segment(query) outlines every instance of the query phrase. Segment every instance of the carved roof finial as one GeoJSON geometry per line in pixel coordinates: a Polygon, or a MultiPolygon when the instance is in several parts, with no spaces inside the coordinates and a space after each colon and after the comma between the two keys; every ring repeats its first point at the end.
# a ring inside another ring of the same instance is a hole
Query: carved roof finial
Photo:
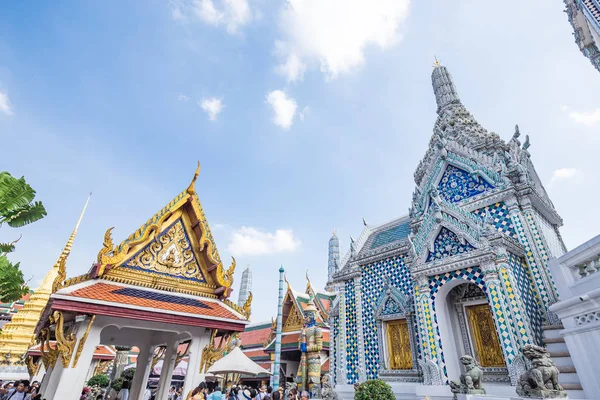
{"type": "Polygon", "coordinates": [[[197,169],[196,170],[193,178],[191,182],[186,191],[189,195],[191,195],[195,194],[195,183],[199,175],[200,171],[200,161],[198,161],[197,169]]]}
{"type": "Polygon", "coordinates": [[[530,145],[529,135],[526,135],[525,141],[523,145],[523,149],[526,150],[530,147],[531,143],[530,145]]]}
{"type": "Polygon", "coordinates": [[[439,115],[442,109],[451,104],[455,104],[460,103],[460,99],[451,75],[445,66],[439,65],[439,61],[432,73],[432,84],[438,107],[438,113],[439,115]]]}
{"type": "Polygon", "coordinates": [[[83,217],[87,208],[87,207],[92,194],[91,191],[82,210],[78,220],[75,227],[70,236],[63,250],[55,264],[53,268],[57,270],[57,275],[52,284],[52,293],[56,292],[62,285],[66,277],[66,262],[71,252],[72,247],[80,225],[83,217]]]}
{"type": "Polygon", "coordinates": [[[513,138],[516,139],[520,136],[520,132],[518,124],[516,124],[515,127],[515,131],[513,135],[513,138]]]}
{"type": "Polygon", "coordinates": [[[435,55],[434,56],[434,62],[433,67],[436,68],[440,66],[441,65],[439,61],[435,55]]]}

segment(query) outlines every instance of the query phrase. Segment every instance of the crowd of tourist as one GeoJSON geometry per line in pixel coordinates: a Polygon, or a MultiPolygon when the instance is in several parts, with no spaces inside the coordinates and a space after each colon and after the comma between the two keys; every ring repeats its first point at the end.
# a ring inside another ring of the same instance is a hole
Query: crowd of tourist
{"type": "MultiPolygon", "coordinates": [[[[282,386],[276,391],[270,386],[263,385],[258,390],[250,387],[242,386],[234,386],[229,389],[222,389],[218,386],[210,386],[203,382],[184,396],[183,388],[179,387],[171,386],[168,395],[167,400],[309,400],[309,394],[304,391],[300,393],[296,389],[292,389],[286,394],[282,386]]],[[[0,380],[0,400],[43,400],[39,391],[40,385],[38,381],[31,383],[27,380],[5,383],[0,380]]],[[[86,400],[90,399],[103,398],[104,393],[100,394],[87,387],[82,392],[81,400],[86,400]]],[[[116,400],[129,400],[129,381],[125,381],[121,389],[116,396],[116,400]]],[[[145,391],[143,400],[155,400],[156,393],[149,385],[145,391]]]]}
{"type": "Polygon", "coordinates": [[[20,380],[22,381],[9,382],[5,383],[0,380],[0,400],[36,400],[41,399],[41,394],[39,394],[39,389],[40,385],[38,381],[35,381],[31,384],[29,380],[20,380]]]}

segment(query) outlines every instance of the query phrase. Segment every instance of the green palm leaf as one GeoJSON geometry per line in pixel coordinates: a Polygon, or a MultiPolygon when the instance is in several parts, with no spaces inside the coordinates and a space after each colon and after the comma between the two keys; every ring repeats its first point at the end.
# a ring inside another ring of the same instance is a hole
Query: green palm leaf
{"type": "Polygon", "coordinates": [[[5,223],[12,227],[21,227],[41,219],[47,215],[47,213],[41,202],[33,202],[35,203],[26,205],[14,210],[9,211],[0,216],[0,226],[5,223]]]}
{"type": "Polygon", "coordinates": [[[25,206],[32,202],[35,197],[35,190],[28,185],[23,177],[16,179],[6,172],[0,172],[0,212],[4,212],[25,206]]]}
{"type": "Polygon", "coordinates": [[[10,243],[0,243],[0,254],[3,253],[8,253],[14,251],[15,247],[15,245],[10,243]]]}

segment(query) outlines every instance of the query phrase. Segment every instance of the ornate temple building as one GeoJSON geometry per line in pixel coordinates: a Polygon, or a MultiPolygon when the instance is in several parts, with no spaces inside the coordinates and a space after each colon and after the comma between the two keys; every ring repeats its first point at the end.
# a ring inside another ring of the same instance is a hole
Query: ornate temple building
{"type": "Polygon", "coordinates": [[[574,34],[575,41],[583,55],[588,58],[598,71],[600,71],[600,0],[564,0],[566,7],[566,12],[569,20],[574,30],[574,34]]]}
{"type": "Polygon", "coordinates": [[[249,322],[252,293],[241,307],[230,300],[235,262],[228,269],[224,268],[195,188],[195,183],[199,173],[199,166],[190,185],[118,246],[113,244],[110,227],[106,232],[102,246],[91,269],[86,274],[67,279],[66,263],[77,231],[76,227],[60,257],[40,287],[4,327],[0,340],[0,351],[10,366],[28,367],[30,377],[42,379],[41,392],[46,399],[78,399],[86,381],[93,373],[106,370],[107,363],[123,352],[125,366],[131,347],[136,346],[136,372],[131,383],[130,399],[141,399],[151,372],[159,361],[161,365],[156,398],[166,398],[175,367],[183,360],[188,360],[183,386],[186,393],[205,379],[205,373],[212,364],[239,343],[238,335],[249,322]]]}
{"type": "MultiPolygon", "coordinates": [[[[329,326],[329,313],[333,299],[335,295],[328,292],[316,290],[307,276],[307,284],[304,292],[295,291],[286,280],[287,286],[283,299],[280,374],[280,382],[296,382],[299,374],[302,370],[302,355],[303,329],[306,317],[310,313],[314,313],[314,321],[320,332],[322,341],[319,360],[320,374],[329,372],[330,331],[329,326]]],[[[242,349],[247,356],[265,369],[273,371],[274,365],[274,355],[276,344],[276,324],[274,319],[273,321],[248,325],[241,335],[242,349]]],[[[246,379],[245,383],[251,383],[253,379],[246,379]]],[[[254,381],[261,381],[260,377],[254,381]]],[[[309,364],[306,360],[305,365],[309,364]]]]}
{"type": "Polygon", "coordinates": [[[508,386],[513,385],[526,367],[519,350],[527,343],[543,344],[543,326],[559,323],[548,307],[557,301],[557,293],[547,264],[548,258],[561,256],[566,250],[559,232],[562,221],[535,170],[529,150],[529,137],[522,138],[517,125],[511,139],[506,142],[498,135],[483,128],[463,105],[448,69],[436,62],[432,75],[433,90],[437,104],[437,117],[428,149],[414,174],[415,187],[408,215],[377,226],[365,225],[361,235],[350,243],[350,248],[337,267],[335,251],[340,246],[335,235],[330,242],[329,269],[329,287],[337,289],[338,295],[329,314],[332,337],[330,349],[331,370],[337,386],[378,378],[393,382],[414,383],[430,389],[425,394],[433,395],[437,386],[449,394],[448,381],[457,378],[461,372],[459,358],[466,354],[473,356],[483,368],[487,382],[508,386]]]}

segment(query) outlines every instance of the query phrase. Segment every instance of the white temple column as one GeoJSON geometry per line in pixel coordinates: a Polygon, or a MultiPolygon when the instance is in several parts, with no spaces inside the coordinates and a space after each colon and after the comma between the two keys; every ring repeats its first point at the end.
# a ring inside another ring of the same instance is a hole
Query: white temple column
{"type": "Polygon", "coordinates": [[[133,400],[138,400],[143,398],[148,380],[152,363],[155,347],[148,344],[139,347],[139,352],[136,363],[136,370],[131,384],[130,393],[130,398],[133,400]]]}
{"type": "Polygon", "coordinates": [[[202,381],[205,375],[201,373],[200,368],[203,348],[210,342],[210,333],[204,328],[198,328],[193,332],[193,336],[190,344],[188,365],[183,388],[183,395],[185,396],[202,381]]]}
{"type": "Polygon", "coordinates": [[[40,393],[44,393],[48,386],[49,381],[50,381],[53,369],[53,367],[49,367],[48,370],[45,370],[45,366],[43,364],[42,367],[45,371],[44,375],[40,384],[40,393]]]}
{"type": "MultiPolygon", "coordinates": [[[[47,399],[74,400],[78,400],[81,396],[81,392],[84,386],[89,366],[92,360],[96,348],[100,343],[100,334],[103,327],[94,323],[91,327],[83,348],[78,360],[77,366],[73,369],[72,364],[74,356],[72,356],[68,367],[63,367],[61,358],[59,358],[55,367],[56,372],[61,374],[55,379],[54,372],[51,381],[57,387],[49,388],[50,390],[54,389],[54,393],[48,391],[43,393],[43,397],[47,399]]],[[[86,330],[89,321],[78,322],[77,332],[76,336],[78,340],[75,347],[74,352],[75,353],[82,337],[86,330]]]]}
{"type": "Polygon", "coordinates": [[[175,335],[169,343],[168,341],[165,354],[163,361],[156,399],[161,400],[166,399],[170,385],[173,373],[175,366],[175,362],[177,355],[177,351],[179,344],[179,339],[175,335]]]}

